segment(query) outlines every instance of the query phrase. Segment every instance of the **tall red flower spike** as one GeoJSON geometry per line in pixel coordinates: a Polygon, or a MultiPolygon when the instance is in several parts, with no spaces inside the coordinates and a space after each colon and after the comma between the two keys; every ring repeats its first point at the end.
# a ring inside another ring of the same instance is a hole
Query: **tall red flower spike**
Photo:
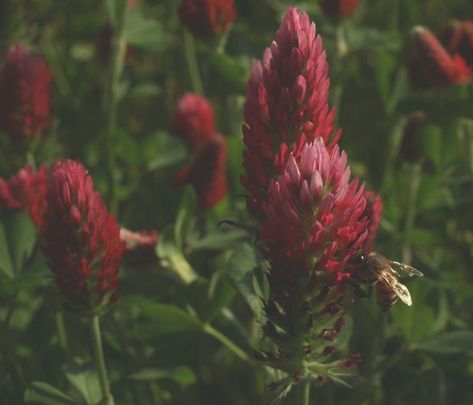
{"type": "Polygon", "coordinates": [[[359,6],[359,0],[322,0],[320,4],[321,4],[322,9],[325,14],[332,18],[344,18],[349,16],[356,12],[359,6]]]}
{"type": "Polygon", "coordinates": [[[52,76],[51,72],[43,58],[31,54],[21,45],[14,45],[8,52],[4,66],[0,74],[0,128],[11,135],[24,138],[43,137],[49,128],[52,120],[51,115],[51,86],[52,76]]]}
{"type": "Polygon", "coordinates": [[[30,216],[35,225],[40,228],[43,221],[43,215],[46,209],[46,202],[47,168],[41,167],[36,171],[28,166],[19,171],[19,172],[7,181],[0,178],[0,208],[15,209],[20,209],[26,211],[30,216]]]}
{"type": "Polygon", "coordinates": [[[231,25],[236,17],[236,12],[233,0],[183,0],[179,8],[179,15],[182,23],[197,37],[205,37],[214,34],[221,35],[230,29],[231,25]]]}
{"type": "Polygon", "coordinates": [[[458,54],[451,56],[436,37],[425,27],[418,26],[413,29],[413,33],[415,40],[415,53],[410,62],[411,75],[414,80],[422,84],[426,82],[437,87],[441,88],[465,82],[471,79],[472,72],[463,58],[458,54]]]}
{"type": "Polygon", "coordinates": [[[337,348],[336,337],[345,326],[344,306],[352,301],[349,294],[345,292],[351,271],[348,265],[363,247],[367,236],[368,219],[365,214],[366,206],[364,186],[359,186],[358,180],[349,181],[350,175],[346,154],[339,151],[338,145],[328,148],[321,137],[303,147],[297,159],[291,154],[281,174],[271,182],[266,202],[262,205],[267,218],[262,222],[259,235],[262,253],[269,260],[270,268],[268,274],[270,295],[265,304],[266,321],[262,331],[277,347],[277,351],[259,353],[258,357],[273,367],[284,370],[289,375],[286,387],[306,379],[315,381],[329,377],[332,373],[350,364],[346,360],[332,361],[328,358],[337,348]],[[314,364],[314,369],[306,368],[303,364],[314,364]]]}
{"type": "Polygon", "coordinates": [[[104,310],[119,298],[119,283],[118,270],[125,247],[120,238],[119,229],[113,215],[109,214],[98,193],[94,191],[92,179],[81,164],[70,160],[55,163],[50,172],[46,196],[47,206],[42,230],[43,250],[56,281],[59,290],[70,307],[74,310],[89,314],[96,314],[104,310]]]}
{"type": "Polygon", "coordinates": [[[366,240],[364,242],[364,246],[363,250],[370,253],[373,249],[374,242],[376,238],[378,229],[382,218],[383,206],[382,201],[380,196],[374,192],[370,191],[365,192],[366,203],[366,207],[365,214],[368,219],[368,232],[366,240]]]}
{"type": "Polygon", "coordinates": [[[215,134],[215,124],[213,108],[209,101],[205,98],[197,94],[189,93],[181,97],[178,101],[174,110],[173,123],[173,130],[185,143],[190,150],[194,151],[206,143],[207,140],[215,134]]]}
{"type": "Polygon", "coordinates": [[[176,185],[190,184],[194,187],[197,197],[200,210],[207,210],[219,202],[226,196],[227,192],[226,164],[227,158],[227,147],[225,139],[222,135],[215,133],[198,151],[192,162],[188,165],[183,167],[176,175],[176,185]]]}
{"type": "Polygon", "coordinates": [[[328,100],[329,83],[326,56],[321,37],[317,35],[315,24],[310,22],[307,14],[301,12],[295,8],[291,8],[286,13],[276,34],[276,38],[264,54],[263,62],[257,61],[253,63],[252,71],[247,85],[244,112],[243,138],[246,148],[244,152],[244,163],[246,174],[242,179],[243,185],[249,190],[248,207],[253,214],[262,214],[262,208],[270,182],[284,167],[290,152],[297,158],[305,143],[320,137],[327,143],[333,144],[340,137],[340,131],[334,135],[333,122],[335,111],[329,111],[328,100]]]}

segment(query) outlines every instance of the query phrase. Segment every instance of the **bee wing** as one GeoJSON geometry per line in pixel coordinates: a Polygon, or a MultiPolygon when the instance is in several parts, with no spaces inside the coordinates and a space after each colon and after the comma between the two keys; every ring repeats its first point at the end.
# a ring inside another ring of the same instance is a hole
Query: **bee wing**
{"type": "Polygon", "coordinates": [[[424,274],[417,269],[404,263],[402,263],[395,261],[389,261],[390,266],[392,271],[401,278],[404,274],[410,277],[417,276],[421,277],[424,274]]]}
{"type": "Polygon", "coordinates": [[[412,305],[412,299],[409,291],[407,287],[398,281],[394,273],[385,272],[381,272],[379,275],[384,283],[386,284],[395,292],[399,299],[407,305],[410,306],[412,305]]]}

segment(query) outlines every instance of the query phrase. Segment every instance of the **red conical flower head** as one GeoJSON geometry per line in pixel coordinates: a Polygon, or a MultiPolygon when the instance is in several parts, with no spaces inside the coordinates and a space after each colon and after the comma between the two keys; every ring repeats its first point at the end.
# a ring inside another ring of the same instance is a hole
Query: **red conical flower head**
{"type": "Polygon", "coordinates": [[[281,172],[291,151],[296,159],[305,143],[320,137],[326,142],[335,143],[340,134],[336,134],[332,140],[334,111],[329,111],[328,102],[328,67],[321,37],[317,35],[315,24],[310,22],[308,15],[292,7],[286,13],[277,32],[275,41],[266,49],[262,63],[258,61],[254,62],[247,86],[244,113],[243,137],[246,148],[244,152],[244,163],[246,174],[241,181],[250,193],[248,205],[253,214],[261,214],[266,193],[271,179],[281,172]]]}
{"type": "Polygon", "coordinates": [[[214,34],[220,35],[228,31],[236,16],[236,13],[233,0],[183,0],[179,8],[179,14],[181,21],[195,36],[202,37],[208,36],[214,34]]]}
{"type": "Polygon", "coordinates": [[[292,272],[297,271],[305,273],[308,280],[319,271],[327,273],[332,281],[340,281],[349,276],[344,274],[348,261],[358,252],[367,236],[367,219],[364,215],[366,204],[363,186],[359,187],[358,180],[349,182],[350,173],[345,152],[340,152],[338,146],[327,148],[321,137],[312,143],[304,146],[298,160],[291,154],[281,175],[271,182],[267,200],[263,206],[266,217],[262,224],[260,234],[264,254],[272,264],[277,264],[277,270],[287,274],[274,274],[278,278],[286,278],[288,285],[294,280],[300,278],[292,272]]]}
{"type": "Polygon", "coordinates": [[[43,219],[43,215],[46,208],[46,200],[47,168],[41,167],[35,172],[31,167],[27,166],[19,171],[18,173],[7,181],[0,178],[0,208],[19,209],[25,210],[30,216],[32,220],[37,227],[41,227],[43,219]]]}
{"type": "Polygon", "coordinates": [[[176,134],[180,136],[190,150],[194,151],[206,143],[208,139],[214,135],[215,131],[215,124],[213,108],[207,99],[197,94],[189,93],[180,98],[177,103],[174,111],[173,122],[173,128],[176,134]]]}
{"type": "Polygon", "coordinates": [[[0,128],[11,135],[26,138],[40,137],[45,135],[51,123],[51,98],[50,89],[52,78],[51,72],[43,58],[31,54],[21,45],[17,45],[10,48],[0,75],[0,128]]]}
{"type": "Polygon", "coordinates": [[[112,302],[117,301],[119,294],[119,283],[118,270],[125,247],[120,240],[120,233],[114,217],[109,214],[98,193],[94,191],[92,179],[81,164],[70,160],[56,162],[50,172],[46,197],[47,205],[42,232],[43,242],[43,251],[48,260],[59,290],[71,308],[91,314],[99,312],[112,302]]]}

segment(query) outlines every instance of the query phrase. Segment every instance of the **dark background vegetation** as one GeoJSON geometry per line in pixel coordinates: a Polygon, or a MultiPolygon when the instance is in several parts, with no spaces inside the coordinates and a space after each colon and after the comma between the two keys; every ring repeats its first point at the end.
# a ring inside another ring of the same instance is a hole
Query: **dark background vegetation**
{"type": "MultiPolygon", "coordinates": [[[[104,346],[116,404],[269,404],[273,395],[266,388],[272,377],[263,367],[243,361],[211,334],[217,329],[243,349],[258,348],[262,333],[255,313],[262,304],[250,293],[244,296],[232,285],[242,281],[233,273],[255,258],[239,256],[244,242],[252,244],[244,232],[216,226],[220,219],[246,219],[244,192],[238,178],[242,172],[241,126],[245,84],[252,58],[259,58],[270,43],[284,11],[293,4],[309,12],[324,40],[330,64],[331,104],[337,108],[337,125],[343,129],[342,146],[347,152],[354,174],[366,181],[368,188],[381,194],[385,208],[375,249],[391,258],[411,263],[425,274],[423,278],[407,282],[415,303],[411,309],[398,303],[390,312],[381,314],[373,298],[358,301],[353,310],[353,334],[348,352],[363,354],[358,376],[346,387],[330,382],[311,389],[314,404],[473,404],[473,310],[473,87],[467,84],[443,89],[419,88],[410,82],[406,65],[411,49],[411,27],[421,24],[438,33],[449,18],[473,18],[473,2],[466,0],[364,0],[355,15],[339,23],[325,17],[316,1],[236,0],[237,16],[222,54],[211,40],[194,42],[205,93],[216,110],[218,129],[228,140],[228,198],[206,214],[197,213],[191,190],[176,190],[171,180],[186,157],[185,148],[172,133],[170,122],[175,101],[192,88],[187,65],[184,31],[176,12],[179,1],[141,1],[129,21],[128,41],[131,48],[120,81],[116,143],[118,191],[118,220],[130,229],[157,229],[161,235],[158,249],[162,260],[140,268],[125,264],[122,270],[122,301],[103,317],[104,346]],[[408,114],[422,108],[427,118],[414,136],[421,159],[413,163],[404,160],[399,148],[408,114]],[[193,283],[183,283],[173,270],[184,260],[200,275],[193,283]]],[[[104,101],[110,78],[111,60],[100,32],[111,22],[112,1],[31,1],[1,1],[0,28],[0,55],[4,55],[11,44],[21,42],[44,55],[54,74],[54,131],[35,158],[43,164],[63,155],[79,160],[89,169],[100,192],[107,195],[107,169],[103,155],[103,135],[108,121],[104,101]]],[[[91,369],[86,322],[75,314],[65,313],[68,347],[61,347],[57,338],[56,317],[61,304],[48,270],[35,244],[34,230],[25,215],[3,212],[2,225],[7,243],[2,245],[14,259],[15,277],[3,275],[0,286],[0,404],[20,404],[32,381],[44,381],[84,403],[96,403],[97,382],[91,369]]],[[[7,177],[17,170],[4,160],[1,175],[7,177]]]]}

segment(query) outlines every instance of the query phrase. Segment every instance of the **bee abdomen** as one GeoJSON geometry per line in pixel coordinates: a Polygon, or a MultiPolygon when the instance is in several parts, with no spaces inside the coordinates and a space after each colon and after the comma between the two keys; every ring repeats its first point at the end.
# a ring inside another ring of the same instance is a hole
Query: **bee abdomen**
{"type": "Polygon", "coordinates": [[[388,286],[381,282],[376,283],[377,291],[377,302],[382,311],[386,311],[392,308],[392,307],[396,302],[398,298],[396,294],[389,285],[388,286]]]}

